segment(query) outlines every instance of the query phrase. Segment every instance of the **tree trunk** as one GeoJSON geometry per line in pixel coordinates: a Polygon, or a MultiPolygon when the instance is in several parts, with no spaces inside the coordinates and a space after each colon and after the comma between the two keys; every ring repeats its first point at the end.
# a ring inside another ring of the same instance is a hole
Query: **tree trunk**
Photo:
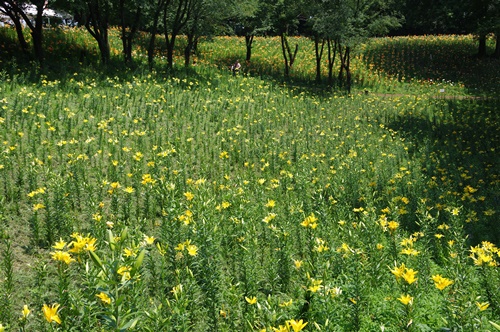
{"type": "Polygon", "coordinates": [[[495,34],[496,38],[496,43],[495,50],[493,54],[493,57],[498,59],[499,57],[500,59],[500,32],[498,32],[495,34]]]}
{"type": "Polygon", "coordinates": [[[178,1],[177,7],[175,10],[175,14],[171,25],[168,24],[168,14],[169,8],[168,3],[163,9],[163,20],[164,32],[166,41],[167,55],[167,67],[172,70],[173,66],[173,58],[176,38],[177,36],[185,25],[186,24],[190,14],[189,9],[190,2],[187,0],[178,1]],[[169,27],[171,31],[169,38],[169,27]]]}
{"type": "Polygon", "coordinates": [[[486,56],[486,36],[485,34],[481,34],[479,37],[478,58],[482,58],[486,56]]]}
{"type": "Polygon", "coordinates": [[[42,28],[43,26],[43,10],[46,2],[38,0],[32,2],[36,7],[36,14],[34,24],[30,19],[22,8],[18,6],[16,2],[12,1],[8,2],[11,9],[5,13],[11,18],[14,23],[21,47],[26,54],[28,54],[28,43],[27,43],[23,33],[23,27],[21,23],[22,18],[30,30],[33,42],[33,50],[35,58],[42,67],[43,65],[43,46],[42,42],[43,32],[42,28]]]}
{"type": "Polygon", "coordinates": [[[246,61],[247,63],[250,62],[251,58],[252,50],[252,45],[254,37],[253,33],[252,35],[245,35],[246,53],[246,61]]]}
{"type": "Polygon", "coordinates": [[[97,42],[100,52],[101,56],[101,60],[103,64],[108,64],[111,58],[110,53],[110,48],[108,34],[108,14],[106,8],[101,8],[97,2],[87,2],[89,15],[86,19],[85,26],[87,30],[97,42]]]}
{"type": "Polygon", "coordinates": [[[329,38],[327,39],[328,53],[328,82],[331,87],[333,84],[333,68],[337,50],[337,42],[332,40],[329,38]],[[332,51],[333,49],[333,53],[332,55],[332,51]],[[332,46],[332,41],[333,43],[333,45],[332,46]]]}
{"type": "Polygon", "coordinates": [[[105,29],[106,33],[102,34],[98,40],[98,44],[101,55],[101,60],[103,64],[108,64],[110,61],[111,56],[110,53],[110,48],[108,38],[107,29],[106,31],[105,29]]]}
{"type": "Polygon", "coordinates": [[[170,38],[166,34],[166,38],[167,58],[167,67],[170,69],[174,68],[173,67],[173,56],[175,45],[176,35],[174,34],[172,34],[170,38]]]}
{"type": "Polygon", "coordinates": [[[319,82],[321,81],[321,61],[323,53],[325,41],[326,40],[322,38],[321,47],[319,46],[320,40],[319,36],[315,34],[315,40],[314,38],[315,46],[316,66],[316,81],[319,82]]]}
{"type": "Polygon", "coordinates": [[[347,84],[347,90],[349,95],[351,92],[351,80],[350,61],[350,47],[347,46],[346,49],[346,54],[344,58],[345,60],[346,66],[345,70],[346,68],[347,84]]]}
{"type": "Polygon", "coordinates": [[[107,29],[101,29],[98,27],[94,27],[94,31],[88,22],[85,26],[87,30],[94,38],[97,41],[102,63],[105,64],[109,63],[110,59],[110,47],[109,45],[107,29]]]}
{"type": "Polygon", "coordinates": [[[342,87],[343,81],[343,72],[345,65],[345,59],[343,55],[342,46],[339,42],[338,45],[338,49],[340,60],[340,66],[338,78],[338,83],[340,88],[342,87]]]}
{"type": "Polygon", "coordinates": [[[184,63],[185,67],[189,67],[190,63],[191,55],[193,52],[196,38],[194,33],[189,33],[187,36],[187,44],[184,50],[184,63]]]}
{"type": "Polygon", "coordinates": [[[29,47],[28,43],[27,43],[23,33],[23,27],[22,25],[19,17],[14,15],[12,16],[9,15],[10,19],[11,18],[14,23],[19,42],[22,50],[24,54],[29,55],[29,50],[28,52],[29,47]]]}
{"type": "Polygon", "coordinates": [[[286,37],[284,33],[283,33],[280,35],[281,39],[282,52],[283,54],[285,67],[284,70],[284,74],[285,78],[288,78],[289,76],[289,65],[288,60],[285,43],[285,39],[286,37]]]}
{"type": "Polygon", "coordinates": [[[158,26],[160,15],[162,10],[165,5],[165,1],[163,0],[158,0],[155,8],[153,18],[153,22],[150,33],[151,33],[149,41],[147,53],[148,55],[148,65],[150,70],[154,69],[153,68],[154,59],[155,45],[156,35],[158,31],[158,26]]]}
{"type": "Polygon", "coordinates": [[[341,44],[339,42],[339,54],[341,62],[339,74],[339,86],[342,87],[343,83],[343,72],[345,69],[346,75],[346,87],[349,94],[350,94],[351,90],[351,82],[350,61],[350,47],[346,45],[345,50],[343,55],[341,44]]]}
{"type": "Polygon", "coordinates": [[[287,37],[285,33],[281,33],[280,38],[281,36],[281,43],[285,66],[285,70],[284,74],[287,79],[289,77],[290,69],[293,65],[298,51],[298,44],[295,45],[295,48],[293,54],[288,43],[288,41],[287,37]]]}
{"type": "Polygon", "coordinates": [[[125,8],[125,0],[120,0],[121,35],[123,50],[124,58],[124,62],[128,63],[132,62],[132,46],[134,37],[136,33],[140,18],[141,14],[141,9],[139,8],[136,9],[133,22],[129,25],[126,21],[125,14],[126,9],[125,8]]]}

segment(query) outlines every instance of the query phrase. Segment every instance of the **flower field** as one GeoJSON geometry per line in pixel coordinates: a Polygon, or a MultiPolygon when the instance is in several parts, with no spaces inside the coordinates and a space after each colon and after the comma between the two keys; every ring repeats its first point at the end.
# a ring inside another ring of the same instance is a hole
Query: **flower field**
{"type": "MultiPolygon", "coordinates": [[[[498,149],[500,144],[498,100],[435,98],[442,87],[428,82],[407,58],[396,55],[411,42],[404,39],[373,40],[360,50],[355,65],[360,86],[377,92],[407,92],[389,97],[376,94],[313,93],[302,87],[268,78],[281,69],[277,39],[256,39],[254,66],[262,68],[255,76],[232,76],[223,66],[228,60],[240,57],[245,48],[229,53],[230,37],[202,43],[199,65],[190,72],[177,71],[174,75],[127,70],[110,75],[77,69],[32,80],[29,73],[1,66],[0,76],[0,331],[15,331],[491,331],[500,330],[500,230],[498,226],[500,181],[498,149]],[[384,57],[402,66],[392,72],[379,55],[382,42],[392,46],[384,57]]],[[[464,96],[475,86],[485,95],[489,88],[450,76],[455,94],[464,96]]],[[[299,57],[291,75],[304,78],[314,75],[313,62],[299,57]]],[[[434,76],[458,75],[449,68],[433,67],[434,76]]],[[[429,41],[445,49],[449,37],[429,41]]],[[[493,76],[487,85],[498,92],[498,83],[493,76]]]]}

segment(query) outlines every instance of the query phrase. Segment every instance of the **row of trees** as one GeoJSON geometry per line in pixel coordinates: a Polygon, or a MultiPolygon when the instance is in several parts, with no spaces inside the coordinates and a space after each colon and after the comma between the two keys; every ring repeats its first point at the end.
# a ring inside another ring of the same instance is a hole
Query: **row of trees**
{"type": "MultiPolygon", "coordinates": [[[[500,0],[442,0],[436,1],[348,0],[129,0],[8,0],[0,2],[0,11],[11,18],[15,25],[22,49],[28,54],[29,47],[24,37],[21,19],[26,22],[32,36],[34,57],[42,64],[43,60],[42,38],[43,10],[49,7],[70,13],[84,26],[96,41],[100,51],[102,64],[110,61],[110,50],[108,33],[110,26],[119,26],[121,33],[124,61],[129,64],[132,60],[132,46],[138,31],[149,31],[148,62],[151,69],[154,64],[156,46],[159,34],[164,37],[168,67],[173,67],[173,55],[177,38],[181,33],[188,38],[184,53],[185,65],[189,65],[191,56],[201,36],[234,32],[244,37],[246,42],[246,60],[251,61],[252,43],[255,35],[278,35],[281,40],[285,76],[289,75],[298,51],[298,45],[290,45],[288,36],[299,33],[309,35],[315,41],[316,67],[316,79],[321,80],[321,65],[323,56],[327,57],[329,83],[333,81],[334,62],[337,57],[340,61],[339,82],[345,81],[348,89],[350,85],[350,56],[352,49],[367,37],[385,35],[390,31],[430,33],[441,32],[452,32],[475,33],[479,38],[479,54],[484,55],[486,51],[486,37],[490,32],[500,36],[500,0]],[[36,6],[36,15],[30,17],[26,11],[27,5],[36,6]]],[[[498,41],[494,55],[500,55],[498,41]]]]}
{"type": "Polygon", "coordinates": [[[399,9],[405,16],[405,22],[398,33],[405,34],[463,34],[474,33],[478,38],[478,55],[482,57],[486,56],[486,39],[488,34],[495,33],[496,41],[496,46],[493,57],[500,57],[500,0],[432,0],[410,1],[401,1],[399,9]]]}

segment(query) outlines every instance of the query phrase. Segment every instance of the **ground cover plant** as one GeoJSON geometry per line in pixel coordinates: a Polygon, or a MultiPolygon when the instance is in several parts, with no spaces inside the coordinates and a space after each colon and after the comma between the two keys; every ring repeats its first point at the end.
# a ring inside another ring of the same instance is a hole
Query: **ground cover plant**
{"type": "MultiPolygon", "coordinates": [[[[415,61],[392,55],[400,48],[411,54],[413,39],[397,38],[370,41],[359,53],[356,68],[358,87],[351,96],[327,87],[308,89],[302,83],[314,74],[313,64],[300,52],[289,82],[277,78],[281,67],[275,39],[256,39],[254,70],[233,77],[224,67],[241,54],[226,46],[230,37],[203,43],[197,67],[172,73],[135,68],[95,73],[62,53],[53,69],[66,62],[69,69],[52,72],[31,71],[7,57],[2,59],[0,91],[0,200],[0,328],[9,331],[381,331],[492,331],[500,329],[498,194],[499,113],[493,92],[499,90],[493,74],[487,88],[469,77],[467,82],[438,66],[432,68],[447,87],[437,86],[410,69],[415,61]],[[477,98],[435,98],[443,87],[454,96],[484,96],[477,98]],[[377,54],[400,66],[397,71],[377,54]]],[[[471,37],[429,37],[432,47],[458,51],[448,59],[458,58],[471,37]]],[[[78,34],[78,44],[88,61],[94,55],[78,34]]],[[[493,71],[499,63],[478,64],[493,71]]],[[[310,47],[306,39],[299,39],[303,48],[310,47]]],[[[67,39],[77,38],[65,31],[67,39]]]]}

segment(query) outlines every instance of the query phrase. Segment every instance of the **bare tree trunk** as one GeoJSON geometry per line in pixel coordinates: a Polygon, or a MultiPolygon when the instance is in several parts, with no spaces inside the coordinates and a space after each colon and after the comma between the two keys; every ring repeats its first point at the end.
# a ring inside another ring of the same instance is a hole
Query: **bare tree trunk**
{"type": "Polygon", "coordinates": [[[342,46],[339,42],[338,45],[338,49],[340,60],[340,67],[339,71],[338,80],[339,87],[342,87],[343,81],[343,72],[345,65],[345,59],[343,53],[342,46]]]}
{"type": "Polygon", "coordinates": [[[325,39],[322,39],[321,43],[321,47],[319,46],[320,42],[320,39],[318,35],[315,35],[314,42],[315,40],[315,46],[316,66],[316,81],[319,82],[321,81],[321,62],[325,43],[325,39]]]}
{"type": "Polygon", "coordinates": [[[43,26],[43,13],[45,2],[43,1],[37,1],[36,3],[37,13],[35,17],[35,24],[27,23],[31,30],[31,34],[33,42],[33,47],[35,58],[39,63],[42,68],[43,66],[44,55],[43,50],[43,34],[42,30],[43,26]]]}
{"type": "Polygon", "coordinates": [[[19,17],[14,15],[12,16],[8,15],[12,20],[14,23],[19,42],[22,50],[24,54],[29,55],[29,50],[28,52],[29,47],[28,43],[27,43],[23,33],[23,27],[19,17]]]}
{"type": "Polygon", "coordinates": [[[125,7],[125,0],[120,0],[120,6],[121,32],[122,45],[123,49],[124,59],[125,63],[129,63],[132,62],[132,46],[134,37],[137,31],[141,14],[141,9],[140,7],[136,9],[134,19],[130,25],[126,20],[125,15],[126,8],[125,7]]]}
{"type": "Polygon", "coordinates": [[[500,59],[500,32],[498,32],[495,34],[496,38],[496,43],[495,50],[493,54],[493,57],[498,59],[499,57],[500,59]]]}
{"type": "Polygon", "coordinates": [[[339,86],[342,87],[343,83],[343,72],[345,69],[346,75],[346,87],[349,94],[351,91],[351,81],[350,60],[350,47],[346,45],[344,52],[342,52],[342,48],[339,42],[339,54],[341,62],[339,74],[339,86]]]}
{"type": "Polygon", "coordinates": [[[281,41],[282,51],[284,59],[285,69],[284,74],[285,78],[289,78],[290,68],[292,68],[294,62],[298,51],[298,44],[296,44],[293,54],[288,43],[286,33],[281,33],[280,38],[281,36],[281,41]]]}
{"type": "Polygon", "coordinates": [[[479,37],[478,55],[479,58],[482,58],[486,56],[486,34],[481,34],[479,37]]]}
{"type": "Polygon", "coordinates": [[[23,50],[28,54],[28,45],[23,33],[23,27],[21,23],[22,18],[28,27],[29,27],[33,42],[33,50],[35,58],[42,67],[43,65],[43,29],[42,31],[43,23],[43,12],[45,4],[45,1],[41,0],[33,1],[32,2],[36,7],[35,23],[32,23],[23,8],[19,6],[17,2],[12,0],[6,1],[3,7],[4,9],[6,4],[9,9],[5,12],[12,20],[15,26],[19,41],[23,50]]]}
{"type": "Polygon", "coordinates": [[[346,54],[344,58],[345,58],[346,66],[347,85],[347,90],[349,95],[351,92],[351,80],[350,61],[350,47],[347,46],[346,49],[346,54]]]}
{"type": "Polygon", "coordinates": [[[252,51],[252,45],[254,37],[253,33],[252,35],[245,35],[246,53],[246,61],[247,63],[250,62],[252,51]]]}
{"type": "Polygon", "coordinates": [[[93,1],[87,2],[89,15],[86,20],[85,25],[87,30],[97,42],[100,52],[101,56],[101,60],[103,64],[108,64],[111,58],[110,53],[110,48],[108,34],[108,16],[107,9],[99,6],[99,3],[93,1]]]}
{"type": "Polygon", "coordinates": [[[164,8],[163,19],[167,52],[167,65],[169,69],[173,69],[173,57],[175,46],[176,38],[182,29],[186,24],[191,14],[190,10],[192,4],[190,0],[180,0],[177,5],[177,7],[175,10],[175,14],[170,26],[167,18],[168,14],[169,7],[167,4],[164,8]],[[169,35],[169,27],[170,29],[170,38],[169,35]]]}
{"type": "Polygon", "coordinates": [[[162,10],[165,5],[165,1],[163,0],[158,0],[157,4],[156,5],[153,17],[153,23],[151,28],[150,35],[149,43],[147,52],[148,56],[148,61],[149,69],[152,70],[153,66],[154,59],[155,45],[156,36],[158,31],[158,26],[160,14],[162,10]]]}
{"type": "Polygon", "coordinates": [[[333,68],[337,50],[337,41],[332,41],[329,37],[327,41],[328,51],[328,81],[329,85],[333,85],[333,68]],[[333,54],[332,52],[333,49],[333,54]]]}
{"type": "Polygon", "coordinates": [[[190,63],[191,55],[193,53],[195,45],[197,38],[195,35],[195,33],[188,33],[187,38],[187,44],[184,50],[184,63],[185,67],[189,67],[190,63]]]}

